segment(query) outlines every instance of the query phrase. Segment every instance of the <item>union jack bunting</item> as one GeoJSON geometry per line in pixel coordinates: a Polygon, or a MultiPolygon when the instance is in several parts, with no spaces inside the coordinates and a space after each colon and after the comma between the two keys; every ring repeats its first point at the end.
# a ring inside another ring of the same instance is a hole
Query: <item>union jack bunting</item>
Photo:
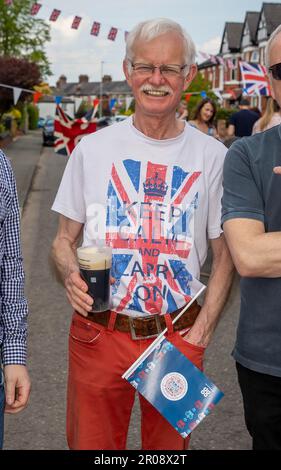
{"type": "Polygon", "coordinates": [[[49,20],[50,21],[51,21],[55,22],[58,18],[61,12],[61,10],[55,9],[54,9],[51,14],[49,20]]]}
{"type": "Polygon", "coordinates": [[[214,64],[217,64],[217,60],[216,56],[211,55],[210,57],[210,61],[214,64]]]}
{"type": "Polygon", "coordinates": [[[199,52],[199,53],[204,60],[209,60],[210,58],[210,54],[200,51],[199,52]]]}
{"type": "Polygon", "coordinates": [[[33,4],[31,8],[30,14],[33,16],[37,15],[37,14],[42,6],[41,4],[36,2],[36,3],[33,4]]]}
{"type": "Polygon", "coordinates": [[[246,92],[246,94],[251,95],[257,95],[270,96],[270,89],[268,80],[266,76],[266,67],[260,64],[253,63],[249,63],[244,61],[239,62],[242,77],[243,87],[246,92]]]}
{"type": "Polygon", "coordinates": [[[85,118],[79,119],[73,119],[68,116],[58,104],[56,109],[55,126],[54,125],[56,141],[55,142],[55,152],[60,154],[69,156],[75,147],[84,135],[91,133],[96,131],[96,123],[89,121],[85,118]]]}
{"type": "Polygon", "coordinates": [[[99,35],[101,23],[95,21],[92,26],[91,33],[91,35],[97,36],[99,35]]]}
{"type": "Polygon", "coordinates": [[[115,41],[117,35],[118,29],[114,27],[111,27],[111,28],[108,35],[108,39],[114,41],[115,41]]]}
{"type": "Polygon", "coordinates": [[[227,59],[227,67],[231,70],[235,69],[236,67],[232,60],[231,59],[227,59]]]}
{"type": "Polygon", "coordinates": [[[78,16],[75,16],[75,17],[72,23],[71,27],[72,29],[76,29],[76,30],[78,29],[80,24],[82,20],[82,18],[78,16]]]}
{"type": "Polygon", "coordinates": [[[225,63],[223,58],[219,56],[216,56],[216,58],[220,65],[224,65],[225,63]]]}
{"type": "Polygon", "coordinates": [[[13,0],[4,0],[4,3],[9,6],[13,4],[13,0]]]}

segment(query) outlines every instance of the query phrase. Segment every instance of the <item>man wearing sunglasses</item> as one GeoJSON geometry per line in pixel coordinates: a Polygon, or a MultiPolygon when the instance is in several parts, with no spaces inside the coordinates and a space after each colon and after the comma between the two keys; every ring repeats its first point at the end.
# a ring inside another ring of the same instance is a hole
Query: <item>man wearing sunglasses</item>
{"type": "MultiPolygon", "coordinates": [[[[184,121],[176,118],[176,111],[183,93],[196,75],[195,47],[191,39],[179,24],[167,19],[156,19],[140,23],[127,36],[125,59],[123,65],[124,73],[135,97],[135,113],[131,118],[90,135],[81,141],[70,158],[53,207],[61,215],[58,233],[53,245],[54,259],[67,290],[67,296],[75,311],[70,332],[67,430],[69,447],[73,449],[124,449],[136,390],[120,377],[168,325],[168,337],[193,363],[202,368],[203,357],[226,299],[232,278],[233,265],[221,231],[220,219],[222,187],[222,168],[226,149],[221,143],[193,128],[184,121]],[[113,249],[113,263],[112,308],[104,312],[91,313],[93,300],[87,293],[87,286],[80,276],[76,255],[76,246],[83,229],[83,245],[90,245],[97,236],[106,239],[113,249]],[[213,268],[202,309],[195,301],[173,328],[172,321],[178,311],[200,290],[200,267],[206,258],[209,238],[213,253],[213,268]]],[[[154,450],[171,449],[178,450],[186,448],[188,443],[144,398],[140,397],[142,420],[142,448],[154,450]]]]}
{"type": "MultiPolygon", "coordinates": [[[[222,219],[225,236],[236,267],[241,276],[241,309],[236,342],[233,354],[236,361],[239,381],[243,397],[246,424],[253,441],[253,450],[281,450],[281,124],[266,131],[235,142],[227,154],[224,170],[224,189],[222,219]]],[[[268,70],[273,98],[281,105],[281,24],[270,36],[266,49],[266,65],[268,70]]]]}

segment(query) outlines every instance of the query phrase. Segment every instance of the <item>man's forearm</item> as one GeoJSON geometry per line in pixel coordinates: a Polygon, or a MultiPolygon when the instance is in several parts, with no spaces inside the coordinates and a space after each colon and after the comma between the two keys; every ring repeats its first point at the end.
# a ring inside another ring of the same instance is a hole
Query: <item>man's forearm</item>
{"type": "Polygon", "coordinates": [[[229,294],[233,279],[234,267],[228,248],[224,244],[222,251],[219,256],[214,259],[203,306],[197,319],[186,338],[192,342],[202,346],[207,346],[215,329],[229,294]]]}
{"type": "Polygon", "coordinates": [[[65,285],[65,279],[73,272],[79,272],[79,268],[76,256],[76,243],[74,246],[67,238],[56,238],[53,243],[52,248],[52,260],[54,264],[56,277],[57,277],[58,281],[65,285]]]}
{"type": "Polygon", "coordinates": [[[243,277],[257,277],[274,278],[281,277],[281,252],[280,248],[281,244],[281,232],[260,233],[247,237],[243,237],[243,241],[236,238],[229,232],[227,239],[233,258],[236,267],[239,273],[243,277]]]}

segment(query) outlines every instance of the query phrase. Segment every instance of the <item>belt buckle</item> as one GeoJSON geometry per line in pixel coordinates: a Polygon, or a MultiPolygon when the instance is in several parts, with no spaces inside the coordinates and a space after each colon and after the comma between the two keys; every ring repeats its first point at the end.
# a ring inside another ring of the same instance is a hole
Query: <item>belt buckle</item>
{"type": "MultiPolygon", "coordinates": [[[[162,331],[161,326],[158,315],[156,315],[155,318],[157,330],[157,332],[156,334],[144,336],[136,335],[134,324],[134,318],[129,316],[129,324],[131,336],[133,340],[138,340],[145,339],[156,338],[162,331]]],[[[144,321],[147,319],[147,320],[151,320],[151,316],[146,316],[148,317],[138,317],[141,318],[143,322],[144,321]]]]}

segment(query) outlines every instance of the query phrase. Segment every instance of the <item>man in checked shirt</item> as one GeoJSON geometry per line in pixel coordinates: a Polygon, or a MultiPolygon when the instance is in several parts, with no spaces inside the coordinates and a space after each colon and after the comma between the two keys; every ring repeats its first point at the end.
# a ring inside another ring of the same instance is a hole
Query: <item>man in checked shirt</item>
{"type": "Polygon", "coordinates": [[[0,362],[3,366],[3,373],[0,367],[0,450],[3,444],[4,411],[11,414],[17,413],[26,407],[30,391],[30,381],[26,366],[26,344],[27,328],[26,321],[28,310],[27,302],[24,296],[24,276],[20,243],[20,229],[19,210],[15,179],[10,165],[4,153],[0,150],[0,353],[1,351],[0,362]]]}

